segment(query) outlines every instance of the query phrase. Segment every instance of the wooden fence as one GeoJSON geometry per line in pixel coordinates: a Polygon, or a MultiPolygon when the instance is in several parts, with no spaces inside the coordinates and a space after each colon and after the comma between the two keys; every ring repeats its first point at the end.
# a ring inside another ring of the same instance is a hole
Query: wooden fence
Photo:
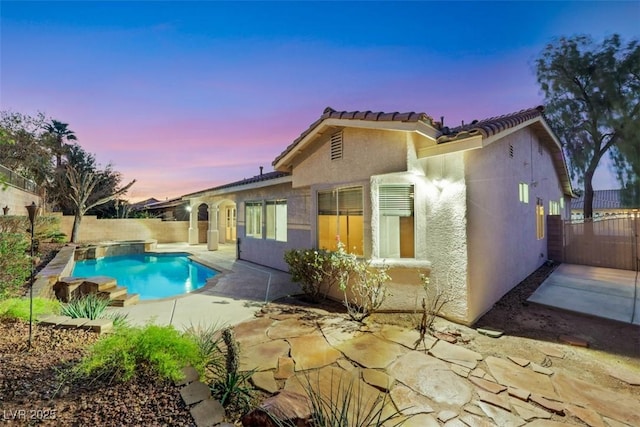
{"type": "Polygon", "coordinates": [[[638,271],[640,267],[640,214],[636,213],[631,215],[619,216],[610,218],[578,222],[562,221],[559,216],[547,216],[548,238],[548,258],[568,263],[638,271]]]}

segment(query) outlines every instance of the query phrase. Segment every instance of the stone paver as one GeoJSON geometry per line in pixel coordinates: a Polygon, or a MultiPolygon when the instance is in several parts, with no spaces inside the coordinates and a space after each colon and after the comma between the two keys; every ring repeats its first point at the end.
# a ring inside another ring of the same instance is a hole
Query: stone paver
{"type": "Polygon", "coordinates": [[[523,425],[526,423],[523,419],[518,416],[513,414],[510,412],[500,408],[488,403],[481,401],[477,403],[486,415],[494,421],[497,426],[504,427],[518,427],[523,425]]]}
{"type": "Polygon", "coordinates": [[[302,320],[297,318],[291,318],[285,320],[279,321],[272,325],[267,331],[267,336],[272,339],[284,339],[307,335],[317,332],[317,328],[314,322],[302,320]]]}
{"type": "Polygon", "coordinates": [[[254,386],[269,393],[274,393],[278,391],[279,387],[276,381],[275,381],[273,373],[270,371],[255,372],[251,377],[251,381],[253,382],[254,386]]]}
{"type": "Polygon", "coordinates": [[[363,334],[359,329],[359,324],[356,322],[343,319],[339,317],[333,318],[322,319],[318,321],[319,327],[322,333],[329,344],[337,348],[340,344],[363,334]]]}
{"type": "Polygon", "coordinates": [[[601,416],[596,412],[588,408],[583,408],[575,405],[567,404],[566,407],[568,414],[572,415],[577,418],[581,420],[586,424],[591,427],[607,427],[601,416]]]}
{"type": "Polygon", "coordinates": [[[451,344],[444,341],[438,341],[429,351],[430,354],[440,359],[466,367],[473,370],[477,365],[478,361],[482,360],[482,355],[476,352],[457,345],[451,344]]]}
{"type": "Polygon", "coordinates": [[[182,372],[184,378],[175,382],[175,386],[180,386],[188,384],[193,382],[199,380],[200,375],[196,369],[190,366],[188,366],[184,368],[183,367],[182,372]]]}
{"type": "Polygon", "coordinates": [[[311,335],[288,339],[291,349],[291,356],[295,362],[295,370],[298,371],[319,368],[332,364],[342,357],[341,353],[329,345],[324,337],[320,334],[311,335]],[[313,351],[308,350],[313,349],[313,351]]]}
{"type": "Polygon", "coordinates": [[[365,334],[344,342],[336,347],[346,355],[350,359],[367,368],[385,368],[400,356],[408,351],[410,351],[398,344],[381,339],[371,334],[365,334]]]}
{"type": "Polygon", "coordinates": [[[491,373],[498,383],[508,386],[530,391],[552,399],[558,399],[556,392],[550,378],[546,375],[537,373],[527,368],[520,367],[509,361],[491,356],[484,359],[491,373]]]}
{"type": "Polygon", "coordinates": [[[210,427],[218,425],[224,420],[225,410],[222,406],[219,401],[212,399],[208,399],[202,401],[191,408],[190,412],[194,420],[197,427],[210,427]]]}
{"type": "Polygon", "coordinates": [[[241,323],[233,327],[236,339],[240,345],[241,348],[252,346],[261,343],[266,342],[270,340],[265,331],[275,322],[268,317],[265,317],[241,323]]]}
{"type": "Polygon", "coordinates": [[[494,394],[497,394],[507,389],[507,387],[497,383],[480,378],[471,376],[468,378],[470,382],[483,389],[494,394]]]}
{"type": "Polygon", "coordinates": [[[627,424],[633,426],[640,426],[640,411],[637,410],[640,406],[640,401],[629,396],[606,389],[595,384],[570,377],[563,373],[556,373],[553,378],[553,382],[562,401],[590,408],[602,415],[627,424]]]}
{"type": "Polygon", "coordinates": [[[294,359],[287,357],[279,357],[278,360],[277,370],[274,374],[274,379],[279,380],[286,379],[290,377],[295,374],[294,363],[294,359]]]}
{"type": "Polygon", "coordinates": [[[390,396],[395,405],[401,413],[407,415],[425,413],[431,413],[435,411],[432,407],[433,403],[430,399],[418,393],[406,386],[401,384],[398,384],[391,389],[390,396]]]}
{"type": "Polygon", "coordinates": [[[267,370],[276,368],[280,357],[288,355],[290,348],[288,343],[284,340],[278,340],[274,341],[266,342],[245,348],[241,347],[240,356],[240,365],[239,369],[242,371],[257,370],[267,370]]]}
{"type": "Polygon", "coordinates": [[[209,386],[199,381],[196,381],[184,387],[180,391],[181,397],[186,405],[190,405],[209,399],[211,396],[211,392],[209,386]]]}
{"type": "Polygon", "coordinates": [[[608,371],[609,375],[615,378],[634,386],[640,386],[640,372],[635,372],[625,369],[617,367],[618,368],[610,368],[608,371]]]}
{"type": "Polygon", "coordinates": [[[415,351],[411,351],[400,358],[387,369],[388,373],[409,387],[436,402],[452,405],[461,406],[470,401],[472,396],[472,388],[469,382],[452,372],[445,362],[428,355],[415,351]]]}
{"type": "Polygon", "coordinates": [[[384,391],[388,391],[391,387],[394,381],[394,379],[384,372],[379,370],[369,369],[364,369],[362,372],[363,380],[369,384],[375,387],[384,391]]]}
{"type": "Polygon", "coordinates": [[[436,419],[432,416],[428,414],[421,413],[413,416],[406,421],[401,425],[404,427],[439,427],[440,425],[436,419]]]}
{"type": "Polygon", "coordinates": [[[547,419],[551,418],[552,414],[538,407],[523,401],[519,399],[511,398],[509,401],[515,412],[518,415],[526,421],[530,421],[537,418],[547,419]]]}
{"type": "Polygon", "coordinates": [[[423,350],[428,350],[436,343],[436,339],[429,335],[425,335],[424,339],[420,339],[420,333],[414,329],[410,330],[394,325],[382,325],[381,330],[376,334],[387,340],[395,342],[404,346],[410,349],[423,350]]]}

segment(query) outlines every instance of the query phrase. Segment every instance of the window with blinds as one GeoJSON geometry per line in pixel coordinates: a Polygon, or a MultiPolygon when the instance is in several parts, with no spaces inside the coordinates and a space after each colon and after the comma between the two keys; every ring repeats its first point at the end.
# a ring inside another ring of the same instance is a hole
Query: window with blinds
{"type": "Polygon", "coordinates": [[[398,216],[402,217],[413,216],[414,201],[413,186],[401,185],[391,185],[389,186],[382,186],[379,190],[379,210],[381,216],[398,216]]]}
{"type": "Polygon", "coordinates": [[[343,132],[337,132],[331,136],[330,141],[330,157],[332,161],[335,160],[342,159],[343,155],[343,132]]]}
{"type": "Polygon", "coordinates": [[[414,201],[414,185],[385,185],[379,187],[378,201],[379,219],[379,256],[383,258],[415,258],[414,201]]]}

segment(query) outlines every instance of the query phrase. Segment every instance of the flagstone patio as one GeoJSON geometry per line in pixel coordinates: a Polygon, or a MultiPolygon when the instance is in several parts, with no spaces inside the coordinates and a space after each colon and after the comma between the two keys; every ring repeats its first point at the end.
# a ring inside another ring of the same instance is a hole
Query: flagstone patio
{"type": "MultiPolygon", "coordinates": [[[[277,389],[303,393],[308,386],[327,396],[344,400],[345,396],[340,394],[340,384],[349,384],[361,393],[368,405],[386,393],[389,410],[398,410],[409,418],[404,426],[550,426],[582,423],[594,427],[640,426],[640,402],[636,396],[606,389],[583,378],[576,378],[557,368],[547,368],[521,357],[505,355],[484,355],[463,346],[428,337],[420,342],[418,332],[396,326],[354,323],[343,315],[315,309],[311,311],[276,304],[264,308],[255,319],[236,326],[235,332],[241,347],[243,369],[259,369],[253,379],[254,385],[270,393],[277,389]]],[[[634,373],[629,373],[632,384],[639,377],[634,373]]],[[[564,353],[556,351],[554,357],[564,357],[564,353]]]]}

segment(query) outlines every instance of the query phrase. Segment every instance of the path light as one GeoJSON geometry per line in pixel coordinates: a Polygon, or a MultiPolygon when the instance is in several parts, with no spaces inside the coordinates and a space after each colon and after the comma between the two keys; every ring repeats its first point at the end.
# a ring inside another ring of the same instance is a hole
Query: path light
{"type": "Polygon", "coordinates": [[[30,304],[29,327],[28,350],[31,350],[32,338],[33,309],[33,299],[34,265],[33,261],[34,253],[34,228],[35,220],[38,208],[34,201],[31,205],[26,206],[30,223],[31,229],[30,262],[31,266],[30,283],[30,304]]]}

